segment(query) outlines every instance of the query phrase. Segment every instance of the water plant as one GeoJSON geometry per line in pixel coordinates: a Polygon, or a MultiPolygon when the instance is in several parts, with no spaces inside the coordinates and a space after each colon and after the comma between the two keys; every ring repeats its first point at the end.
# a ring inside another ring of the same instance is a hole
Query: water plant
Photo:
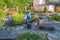
{"type": "Polygon", "coordinates": [[[46,40],[45,35],[43,34],[31,33],[33,32],[29,33],[31,32],[27,32],[20,34],[17,38],[17,40],[46,40]]]}

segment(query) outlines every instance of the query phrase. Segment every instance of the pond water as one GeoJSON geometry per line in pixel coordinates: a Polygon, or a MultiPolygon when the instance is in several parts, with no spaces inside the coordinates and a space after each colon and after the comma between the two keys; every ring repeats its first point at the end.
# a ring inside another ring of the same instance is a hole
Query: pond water
{"type": "Polygon", "coordinates": [[[32,29],[26,29],[23,27],[21,28],[20,26],[14,29],[14,31],[18,33],[27,32],[33,32],[40,33],[44,33],[48,32],[49,36],[49,39],[52,40],[60,40],[59,37],[60,39],[60,22],[54,21],[55,22],[51,21],[43,21],[45,22],[41,25],[49,26],[50,27],[54,27],[55,29],[55,31],[46,31],[38,30],[37,27],[35,27],[32,23],[32,29]]]}
{"type": "Polygon", "coordinates": [[[51,37],[51,40],[60,40],[59,37],[60,39],[60,22],[56,21],[45,21],[43,25],[53,27],[55,28],[55,31],[51,31],[50,33],[50,31],[48,32],[50,37],[51,37]]]}
{"type": "Polygon", "coordinates": [[[56,21],[43,21],[45,22],[41,25],[50,26],[48,27],[53,27],[57,30],[53,31],[46,31],[38,30],[37,27],[36,28],[33,24],[35,23],[32,24],[32,29],[27,29],[23,27],[27,25],[20,26],[14,27],[7,28],[10,30],[4,30],[0,29],[0,37],[7,37],[16,38],[18,36],[16,35],[24,32],[33,32],[40,33],[44,33],[48,32],[49,36],[49,39],[52,40],[60,40],[60,22],[56,21]]]}

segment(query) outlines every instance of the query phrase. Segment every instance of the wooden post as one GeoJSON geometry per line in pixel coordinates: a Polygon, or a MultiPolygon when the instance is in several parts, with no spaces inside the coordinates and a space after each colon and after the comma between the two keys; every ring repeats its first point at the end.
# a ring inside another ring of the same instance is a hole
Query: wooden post
{"type": "Polygon", "coordinates": [[[17,5],[16,7],[16,12],[18,12],[19,11],[19,7],[17,5]]]}
{"type": "Polygon", "coordinates": [[[46,39],[49,40],[48,33],[46,33],[46,39]]]}
{"type": "Polygon", "coordinates": [[[4,11],[8,12],[8,9],[6,5],[4,7],[4,11]]]}
{"type": "Polygon", "coordinates": [[[33,10],[33,6],[30,6],[30,10],[32,11],[33,10]]]}
{"type": "Polygon", "coordinates": [[[24,6],[24,10],[26,11],[27,10],[27,6],[24,6]]]}

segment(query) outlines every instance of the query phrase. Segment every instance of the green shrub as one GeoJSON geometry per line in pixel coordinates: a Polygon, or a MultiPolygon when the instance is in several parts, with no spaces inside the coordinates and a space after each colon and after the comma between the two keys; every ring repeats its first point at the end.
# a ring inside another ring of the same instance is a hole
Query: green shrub
{"type": "Polygon", "coordinates": [[[4,24],[5,25],[6,18],[7,12],[0,10],[0,26],[1,28],[4,24]]]}
{"type": "Polygon", "coordinates": [[[6,24],[4,22],[0,22],[0,27],[1,27],[6,24]]]}
{"type": "Polygon", "coordinates": [[[30,32],[32,33],[28,32],[26,33],[22,33],[22,34],[18,36],[17,40],[46,40],[44,36],[46,36],[44,34],[40,34],[34,33],[30,32]]]}
{"type": "Polygon", "coordinates": [[[13,15],[13,19],[14,25],[18,25],[22,24],[24,16],[24,14],[22,13],[16,13],[13,15]]]}

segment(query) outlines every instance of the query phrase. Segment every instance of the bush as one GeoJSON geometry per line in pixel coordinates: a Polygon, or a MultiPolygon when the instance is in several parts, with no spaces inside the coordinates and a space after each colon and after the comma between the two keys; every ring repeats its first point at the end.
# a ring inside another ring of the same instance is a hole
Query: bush
{"type": "Polygon", "coordinates": [[[22,13],[16,13],[13,15],[13,19],[14,25],[18,25],[22,24],[24,16],[24,14],[22,13]]]}
{"type": "Polygon", "coordinates": [[[1,27],[6,23],[1,22],[0,23],[0,27],[1,27]]]}
{"type": "Polygon", "coordinates": [[[18,36],[17,40],[46,40],[44,36],[46,36],[44,34],[40,34],[40,35],[35,33],[31,33],[27,32],[28,33],[22,33],[22,34],[18,36]]]}
{"type": "Polygon", "coordinates": [[[6,18],[7,12],[0,10],[0,26],[1,28],[4,24],[5,25],[6,18]]]}

